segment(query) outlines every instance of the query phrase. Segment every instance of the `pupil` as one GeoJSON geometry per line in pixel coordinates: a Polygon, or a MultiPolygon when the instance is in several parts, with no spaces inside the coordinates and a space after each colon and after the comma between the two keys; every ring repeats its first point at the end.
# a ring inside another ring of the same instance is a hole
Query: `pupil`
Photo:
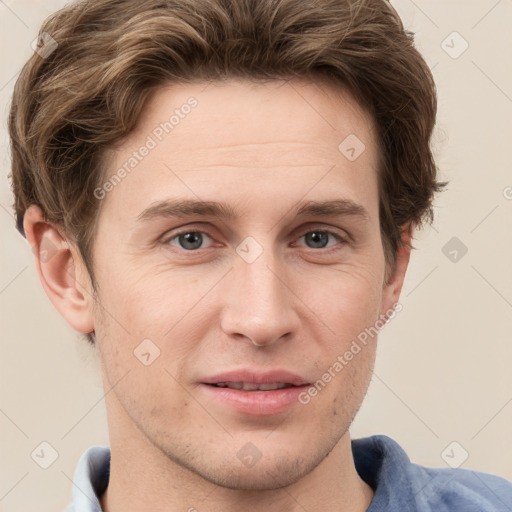
{"type": "Polygon", "coordinates": [[[191,232],[180,236],[180,243],[184,249],[196,249],[200,246],[202,241],[202,237],[200,233],[195,232],[191,232]],[[187,244],[193,244],[191,246],[187,244]]]}
{"type": "Polygon", "coordinates": [[[325,247],[327,245],[328,239],[328,235],[327,233],[317,232],[311,232],[306,235],[306,239],[308,236],[311,241],[312,239],[313,244],[321,244],[318,246],[316,246],[316,248],[320,247],[321,248],[325,247]]]}

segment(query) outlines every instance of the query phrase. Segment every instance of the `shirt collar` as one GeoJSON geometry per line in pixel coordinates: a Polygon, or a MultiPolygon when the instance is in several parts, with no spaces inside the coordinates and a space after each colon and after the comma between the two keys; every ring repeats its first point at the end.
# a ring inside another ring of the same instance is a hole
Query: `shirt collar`
{"type": "Polygon", "coordinates": [[[107,446],[92,446],[85,451],[81,456],[75,469],[72,494],[72,500],[71,505],[63,512],[102,512],[102,510],[99,499],[107,488],[109,480],[110,468],[110,448],[107,446]]]}
{"type": "Polygon", "coordinates": [[[384,435],[376,435],[369,437],[352,440],[352,449],[356,470],[361,478],[374,490],[374,497],[367,512],[375,512],[383,510],[398,510],[405,505],[414,503],[416,493],[421,489],[417,488],[420,484],[417,479],[412,478],[411,471],[412,465],[406,453],[396,441],[384,435]]]}

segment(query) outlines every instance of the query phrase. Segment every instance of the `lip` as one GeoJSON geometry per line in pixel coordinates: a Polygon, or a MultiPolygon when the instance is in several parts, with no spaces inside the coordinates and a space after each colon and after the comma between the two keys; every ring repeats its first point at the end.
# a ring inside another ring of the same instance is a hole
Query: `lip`
{"type": "Polygon", "coordinates": [[[259,384],[280,383],[285,383],[297,386],[309,385],[309,382],[305,379],[296,374],[286,370],[276,370],[260,372],[253,370],[238,370],[226,372],[202,379],[201,382],[205,384],[215,384],[225,382],[243,382],[259,384]]]}
{"type": "Polygon", "coordinates": [[[201,380],[201,387],[208,399],[241,413],[256,416],[267,416],[281,413],[299,403],[298,396],[310,386],[308,381],[296,374],[285,370],[277,370],[262,372],[251,370],[238,370],[223,373],[201,380]],[[281,383],[290,384],[294,387],[265,391],[250,391],[221,387],[215,387],[212,383],[241,382],[258,384],[281,383]]]}

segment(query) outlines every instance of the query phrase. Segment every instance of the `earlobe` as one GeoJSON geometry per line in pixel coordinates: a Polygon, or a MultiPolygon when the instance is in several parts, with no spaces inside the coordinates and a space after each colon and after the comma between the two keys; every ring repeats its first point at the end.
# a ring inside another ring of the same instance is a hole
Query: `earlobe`
{"type": "Polygon", "coordinates": [[[31,205],[25,212],[23,223],[25,234],[35,256],[36,268],[43,287],[50,300],[59,312],[63,316],[73,329],[82,333],[88,333],[94,330],[94,324],[91,312],[91,301],[86,289],[77,279],[77,265],[82,264],[61,232],[53,225],[45,221],[42,211],[37,205],[31,205]]]}

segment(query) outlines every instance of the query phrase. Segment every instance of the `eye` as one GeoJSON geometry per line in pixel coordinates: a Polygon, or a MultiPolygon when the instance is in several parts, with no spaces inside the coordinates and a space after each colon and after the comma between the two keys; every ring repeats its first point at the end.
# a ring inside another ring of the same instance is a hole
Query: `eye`
{"type": "MultiPolygon", "coordinates": [[[[190,252],[207,248],[203,246],[206,237],[212,243],[212,238],[205,232],[193,230],[189,230],[176,233],[168,237],[161,242],[168,244],[190,252]]],[[[343,244],[348,243],[341,235],[329,230],[311,230],[306,232],[300,236],[299,240],[303,238],[307,247],[313,249],[325,249],[336,245],[336,242],[343,244]]]]}
{"type": "Polygon", "coordinates": [[[163,242],[189,251],[193,251],[202,248],[201,246],[205,237],[211,240],[211,239],[206,233],[199,231],[182,231],[184,232],[177,233],[170,237],[163,242]]]}
{"type": "Polygon", "coordinates": [[[332,231],[326,230],[310,230],[302,235],[300,239],[304,238],[307,246],[314,249],[322,249],[328,247],[329,237],[333,238],[342,244],[346,242],[341,236],[336,233],[332,231]]]}

